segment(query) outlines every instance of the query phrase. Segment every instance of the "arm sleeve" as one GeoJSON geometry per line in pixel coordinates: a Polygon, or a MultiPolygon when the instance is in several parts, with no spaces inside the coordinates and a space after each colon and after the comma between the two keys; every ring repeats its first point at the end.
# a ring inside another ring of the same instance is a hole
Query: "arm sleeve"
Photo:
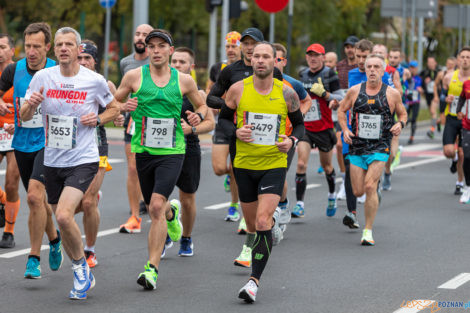
{"type": "Polygon", "coordinates": [[[226,91],[228,90],[230,82],[230,69],[227,67],[222,70],[219,75],[215,83],[212,87],[208,96],[207,97],[206,102],[209,107],[215,109],[221,109],[225,105],[225,101],[221,98],[226,91]]]}
{"type": "Polygon", "coordinates": [[[300,139],[304,136],[305,130],[304,122],[302,116],[300,109],[297,110],[293,112],[288,112],[288,117],[293,127],[292,131],[291,136],[298,138],[296,139],[300,139]]]}
{"type": "Polygon", "coordinates": [[[334,100],[341,101],[344,97],[344,93],[341,89],[335,91],[331,93],[330,92],[330,96],[328,100],[329,101],[334,100]]]}
{"type": "Polygon", "coordinates": [[[281,72],[278,68],[274,67],[274,72],[273,74],[274,78],[275,78],[281,81],[282,83],[283,79],[283,76],[281,72]]]}
{"type": "Polygon", "coordinates": [[[15,72],[16,66],[16,62],[8,65],[2,73],[1,77],[0,78],[0,90],[4,91],[5,92],[9,90],[13,85],[15,72]]]}
{"type": "Polygon", "coordinates": [[[210,72],[209,77],[212,82],[216,82],[217,78],[217,66],[220,66],[219,63],[215,63],[217,64],[212,65],[210,69],[210,72]]]}
{"type": "Polygon", "coordinates": [[[230,108],[224,103],[219,114],[219,117],[218,122],[220,127],[228,134],[230,134],[235,135],[236,127],[234,123],[234,115],[236,112],[236,110],[230,108]]]}

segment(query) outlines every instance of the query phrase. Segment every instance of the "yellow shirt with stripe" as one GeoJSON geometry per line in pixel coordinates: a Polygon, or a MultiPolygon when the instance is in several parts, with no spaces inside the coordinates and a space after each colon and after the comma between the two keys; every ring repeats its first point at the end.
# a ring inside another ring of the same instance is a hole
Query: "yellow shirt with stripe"
{"type": "MultiPolygon", "coordinates": [[[[285,134],[286,128],[286,119],[288,111],[286,102],[283,93],[283,82],[274,78],[272,91],[266,95],[259,94],[255,89],[253,83],[253,75],[243,80],[244,86],[242,95],[236,111],[237,129],[246,124],[246,113],[253,114],[259,113],[264,114],[278,114],[280,117],[280,121],[278,134],[285,134]]],[[[263,145],[244,142],[236,138],[236,152],[234,162],[234,167],[243,169],[256,170],[265,170],[277,168],[287,168],[287,154],[279,151],[276,145],[263,145]]]]}
{"type": "MultiPolygon", "coordinates": [[[[459,80],[459,70],[455,70],[453,74],[450,82],[448,91],[448,95],[452,95],[455,97],[459,97],[462,91],[463,86],[463,82],[459,80]]],[[[457,115],[458,114],[451,113],[450,108],[451,103],[447,103],[445,110],[445,115],[447,116],[448,115],[456,117],[457,115]]]]}

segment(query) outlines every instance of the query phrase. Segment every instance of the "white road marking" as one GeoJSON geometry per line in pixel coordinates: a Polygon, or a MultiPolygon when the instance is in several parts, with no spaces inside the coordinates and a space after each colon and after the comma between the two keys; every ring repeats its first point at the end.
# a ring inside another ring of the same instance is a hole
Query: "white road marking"
{"type": "Polygon", "coordinates": [[[411,300],[403,303],[401,308],[393,312],[394,313],[414,313],[433,307],[432,304],[436,302],[433,300],[411,300]]]}
{"type": "Polygon", "coordinates": [[[445,283],[439,286],[438,288],[443,289],[456,289],[467,282],[470,281],[470,273],[462,273],[458,275],[445,283]]]}
{"type": "Polygon", "coordinates": [[[406,168],[418,166],[427,164],[432,163],[438,162],[446,159],[447,158],[443,156],[439,156],[437,157],[429,158],[429,159],[411,162],[409,162],[402,164],[398,165],[395,169],[396,170],[404,169],[406,168]]]}
{"type": "Polygon", "coordinates": [[[109,158],[108,161],[111,164],[121,163],[125,162],[125,160],[120,158],[109,158]]]}
{"type": "Polygon", "coordinates": [[[211,210],[216,210],[229,207],[231,203],[232,202],[223,202],[225,203],[221,203],[208,206],[204,207],[204,209],[211,210]]]}
{"type": "Polygon", "coordinates": [[[418,144],[407,146],[405,146],[402,148],[404,152],[414,152],[430,150],[434,150],[438,148],[440,149],[442,148],[442,144],[434,143],[436,144],[432,144],[420,143],[422,144],[418,144]]]}

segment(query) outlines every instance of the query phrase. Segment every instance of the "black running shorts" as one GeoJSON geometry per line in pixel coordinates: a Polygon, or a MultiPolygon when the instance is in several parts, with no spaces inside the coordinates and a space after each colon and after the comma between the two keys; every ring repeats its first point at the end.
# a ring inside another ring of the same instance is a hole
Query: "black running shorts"
{"type": "Polygon", "coordinates": [[[240,201],[247,203],[257,201],[260,194],[275,194],[280,196],[282,195],[286,174],[286,168],[278,168],[266,170],[251,170],[247,169],[233,168],[234,174],[238,187],[240,201]]]}
{"type": "Polygon", "coordinates": [[[455,117],[448,115],[446,117],[446,123],[444,128],[443,137],[443,145],[454,144],[458,136],[459,139],[458,144],[459,147],[463,146],[462,145],[461,138],[460,134],[462,129],[462,122],[455,117]]]}
{"type": "Polygon", "coordinates": [[[337,139],[334,129],[328,129],[318,132],[313,132],[306,130],[304,136],[299,141],[304,141],[309,143],[312,148],[317,148],[323,152],[328,152],[332,150],[336,145],[337,139]]]}
{"type": "Polygon", "coordinates": [[[44,148],[34,152],[22,152],[14,149],[15,156],[22,181],[26,191],[28,190],[29,182],[30,178],[36,180],[44,184],[44,148]]]}

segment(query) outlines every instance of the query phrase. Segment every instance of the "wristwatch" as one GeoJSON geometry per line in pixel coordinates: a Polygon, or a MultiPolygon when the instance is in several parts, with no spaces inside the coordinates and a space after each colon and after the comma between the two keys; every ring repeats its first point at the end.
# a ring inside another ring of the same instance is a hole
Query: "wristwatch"
{"type": "Polygon", "coordinates": [[[296,137],[292,136],[290,136],[289,139],[291,139],[293,144],[293,146],[291,147],[295,148],[297,146],[298,140],[296,137]]]}
{"type": "Polygon", "coordinates": [[[196,135],[196,127],[193,126],[191,129],[192,129],[192,134],[196,135]]]}
{"type": "Polygon", "coordinates": [[[402,121],[400,121],[400,122],[402,129],[405,128],[406,124],[402,121]]]}
{"type": "Polygon", "coordinates": [[[200,117],[201,121],[201,123],[204,119],[203,115],[199,112],[195,113],[200,117]]]}
{"type": "Polygon", "coordinates": [[[101,120],[99,116],[97,116],[97,122],[96,126],[100,126],[101,122],[101,120]]]}

